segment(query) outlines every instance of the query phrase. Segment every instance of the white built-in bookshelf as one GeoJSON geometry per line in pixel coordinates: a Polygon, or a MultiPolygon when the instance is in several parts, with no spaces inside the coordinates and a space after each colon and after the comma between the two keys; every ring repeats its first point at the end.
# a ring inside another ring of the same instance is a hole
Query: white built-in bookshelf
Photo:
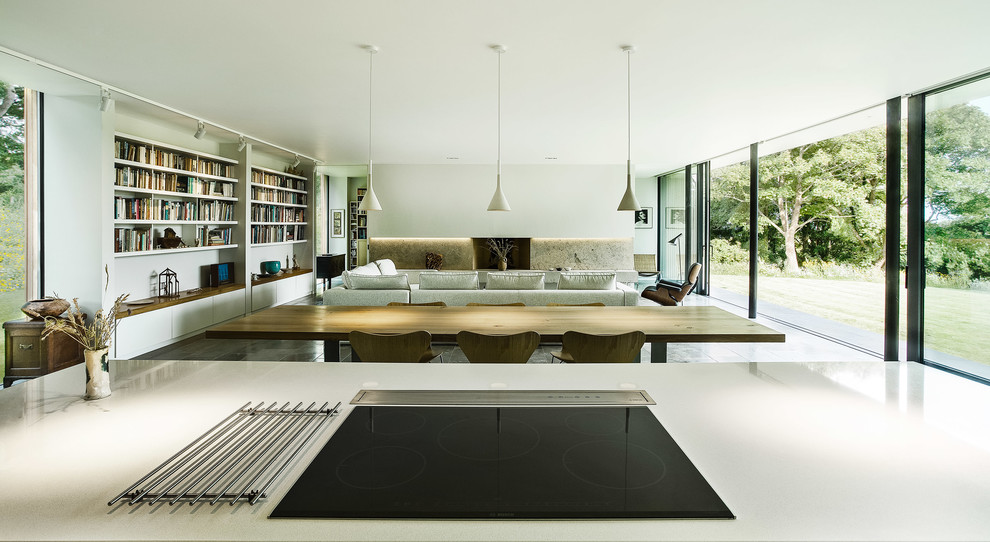
{"type": "Polygon", "coordinates": [[[250,196],[251,200],[251,234],[250,241],[252,246],[303,243],[307,242],[307,216],[308,212],[306,178],[253,165],[251,172],[250,196]]]}
{"type": "Polygon", "coordinates": [[[114,257],[127,257],[179,251],[200,251],[236,248],[236,183],[236,160],[182,148],[119,132],[115,136],[114,163],[114,257]],[[160,244],[170,227],[184,244],[182,248],[161,248],[160,244]]]}

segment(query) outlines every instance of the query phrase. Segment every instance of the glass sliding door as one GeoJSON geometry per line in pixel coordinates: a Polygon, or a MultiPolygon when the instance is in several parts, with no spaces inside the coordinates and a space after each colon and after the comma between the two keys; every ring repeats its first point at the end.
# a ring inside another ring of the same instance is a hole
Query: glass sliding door
{"type": "Polygon", "coordinates": [[[710,176],[709,187],[709,228],[708,259],[710,268],[708,290],[709,296],[743,307],[747,307],[749,262],[749,149],[744,148],[709,161],[710,176]]]}
{"type": "Polygon", "coordinates": [[[658,207],[655,217],[655,221],[658,226],[658,259],[658,270],[662,278],[679,281],[684,280],[686,252],[689,248],[685,236],[687,223],[685,201],[685,171],[681,169],[658,177],[658,190],[659,194],[658,207]]]}
{"type": "Polygon", "coordinates": [[[884,346],[885,261],[886,163],[886,107],[881,105],[845,117],[761,143],[759,149],[759,263],[758,313],[837,340],[867,352],[882,355],[884,346]]]}
{"type": "Polygon", "coordinates": [[[924,245],[923,342],[925,359],[990,379],[990,335],[985,331],[990,320],[990,79],[983,79],[925,96],[924,108],[924,245]]]}

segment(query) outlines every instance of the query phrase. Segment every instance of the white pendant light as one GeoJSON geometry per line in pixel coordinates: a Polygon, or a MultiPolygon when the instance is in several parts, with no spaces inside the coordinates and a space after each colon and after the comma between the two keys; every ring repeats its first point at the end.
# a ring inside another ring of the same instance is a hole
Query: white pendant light
{"type": "Polygon", "coordinates": [[[503,192],[501,186],[501,164],[500,159],[501,137],[500,133],[501,115],[501,56],[507,49],[501,45],[494,45],[491,47],[498,56],[498,102],[497,113],[498,117],[497,124],[497,166],[496,189],[488,207],[487,211],[510,211],[511,209],[503,192]]]}
{"type": "Polygon", "coordinates": [[[631,75],[630,58],[632,53],[635,52],[635,46],[627,45],[621,48],[627,55],[627,180],[625,192],[622,197],[617,209],[619,211],[640,211],[641,207],[635,195],[633,188],[633,175],[631,163],[631,75]]]}
{"type": "Polygon", "coordinates": [[[369,139],[367,187],[367,191],[357,209],[364,211],[373,210],[382,210],[381,205],[374,191],[373,184],[372,139],[372,105],[373,61],[374,55],[379,51],[378,47],[371,45],[362,46],[369,54],[369,139]]]}

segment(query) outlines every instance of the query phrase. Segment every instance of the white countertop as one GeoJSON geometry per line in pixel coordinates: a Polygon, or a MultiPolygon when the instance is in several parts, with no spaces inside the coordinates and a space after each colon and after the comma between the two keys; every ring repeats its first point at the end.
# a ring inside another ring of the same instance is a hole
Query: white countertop
{"type": "Polygon", "coordinates": [[[914,364],[872,362],[724,364],[499,365],[252,362],[113,361],[114,395],[100,401],[82,401],[84,374],[82,365],[0,391],[0,540],[892,540],[990,540],[990,387],[914,364]],[[107,506],[106,502],[247,401],[342,401],[345,416],[358,389],[489,389],[493,386],[511,389],[645,389],[658,403],[653,412],[737,517],[733,520],[606,520],[570,521],[496,520],[270,520],[266,517],[339,424],[335,419],[257,505],[107,506]]]}

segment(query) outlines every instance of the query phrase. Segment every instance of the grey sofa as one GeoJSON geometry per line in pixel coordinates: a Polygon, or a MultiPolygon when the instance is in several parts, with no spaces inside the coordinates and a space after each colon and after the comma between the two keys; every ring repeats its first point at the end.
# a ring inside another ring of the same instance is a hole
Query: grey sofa
{"type": "Polygon", "coordinates": [[[610,306],[636,305],[640,294],[636,289],[616,280],[614,272],[589,271],[571,272],[554,272],[524,271],[501,273],[487,272],[485,283],[480,283],[478,272],[423,272],[415,274],[419,283],[409,283],[409,274],[399,273],[389,260],[380,260],[345,273],[343,285],[326,290],[323,295],[325,305],[339,305],[360,306],[385,305],[390,302],[423,303],[440,301],[452,306],[462,306],[471,303],[503,304],[520,302],[527,305],[603,303],[610,306]],[[547,282],[548,276],[556,282],[547,282]]]}

